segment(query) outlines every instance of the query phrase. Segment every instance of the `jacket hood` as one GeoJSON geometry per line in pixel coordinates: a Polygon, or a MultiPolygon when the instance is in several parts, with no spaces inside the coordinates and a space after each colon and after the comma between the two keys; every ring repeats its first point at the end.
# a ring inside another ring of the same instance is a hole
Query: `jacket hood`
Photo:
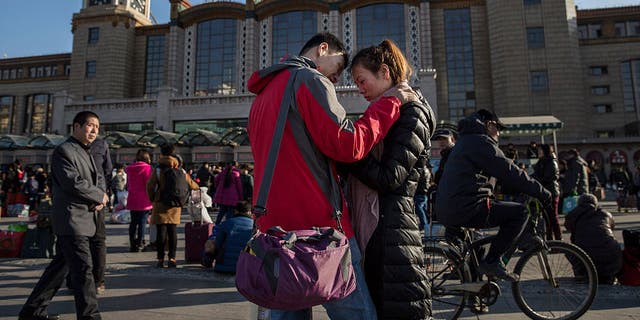
{"type": "Polygon", "coordinates": [[[177,158],[172,156],[160,156],[158,161],[160,166],[165,167],[177,168],[179,166],[179,162],[177,158]]]}
{"type": "Polygon", "coordinates": [[[148,168],[150,165],[145,162],[141,161],[137,161],[127,166],[126,170],[127,174],[141,174],[145,172],[148,168]]]}
{"type": "Polygon", "coordinates": [[[293,56],[281,62],[261,70],[254,72],[249,79],[247,87],[248,87],[249,91],[255,94],[259,94],[275,75],[285,69],[292,67],[306,67],[316,69],[317,67],[315,63],[309,58],[301,56],[293,56]]]}

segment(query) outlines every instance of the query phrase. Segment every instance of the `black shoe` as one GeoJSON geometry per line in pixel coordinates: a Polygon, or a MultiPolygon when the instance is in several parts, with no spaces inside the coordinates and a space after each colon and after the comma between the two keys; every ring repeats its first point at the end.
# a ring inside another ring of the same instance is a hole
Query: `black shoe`
{"type": "Polygon", "coordinates": [[[515,274],[508,272],[505,266],[499,261],[492,263],[487,263],[483,261],[479,263],[478,272],[487,276],[491,278],[492,277],[513,282],[519,281],[519,276],[515,274]]]}
{"type": "Polygon", "coordinates": [[[51,315],[39,315],[23,316],[19,316],[18,320],[59,320],[63,319],[58,315],[54,314],[49,314],[51,315]]]}

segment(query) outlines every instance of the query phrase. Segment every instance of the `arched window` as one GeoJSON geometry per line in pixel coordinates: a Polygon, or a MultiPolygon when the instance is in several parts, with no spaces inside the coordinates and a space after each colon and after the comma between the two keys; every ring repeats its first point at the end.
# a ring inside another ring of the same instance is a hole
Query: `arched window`
{"type": "Polygon", "coordinates": [[[27,97],[27,111],[25,115],[25,131],[32,133],[46,133],[51,131],[52,109],[52,96],[49,94],[35,94],[27,97]]]}
{"type": "Polygon", "coordinates": [[[218,94],[231,95],[236,94],[236,58],[237,20],[233,19],[216,19],[198,23],[197,40],[196,67],[196,83],[195,96],[218,94]]]}
{"type": "Polygon", "coordinates": [[[12,128],[15,121],[15,96],[2,96],[0,99],[0,134],[11,133],[12,128]]]}
{"type": "Polygon", "coordinates": [[[272,39],[273,43],[272,48],[272,55],[274,64],[278,62],[284,57],[294,55],[298,55],[305,43],[314,35],[318,32],[317,27],[317,11],[304,10],[306,11],[293,11],[280,14],[274,15],[272,19],[272,39]]]}
{"type": "Polygon", "coordinates": [[[357,37],[356,44],[359,49],[379,44],[383,39],[388,38],[394,41],[403,52],[406,53],[406,41],[404,4],[391,3],[385,4],[377,4],[361,7],[356,10],[356,33],[357,37]]]}

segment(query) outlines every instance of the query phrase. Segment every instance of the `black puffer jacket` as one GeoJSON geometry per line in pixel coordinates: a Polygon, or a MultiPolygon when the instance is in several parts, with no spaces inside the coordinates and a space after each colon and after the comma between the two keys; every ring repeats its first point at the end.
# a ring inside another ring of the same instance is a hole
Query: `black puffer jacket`
{"type": "Polygon", "coordinates": [[[497,142],[487,135],[484,123],[475,114],[460,121],[459,126],[460,138],[450,153],[440,181],[438,187],[435,207],[436,215],[440,223],[450,226],[463,226],[477,214],[486,211],[487,199],[494,197],[493,190],[494,186],[490,182],[490,177],[495,177],[502,186],[515,192],[530,195],[544,201],[550,201],[551,196],[550,192],[544,189],[541,184],[531,178],[514,164],[512,160],[506,158],[504,154],[500,149],[497,142]]]}
{"type": "Polygon", "coordinates": [[[596,266],[597,271],[600,276],[612,277],[618,273],[622,266],[622,253],[619,245],[613,234],[613,230],[615,225],[613,217],[609,212],[603,210],[597,206],[597,200],[593,195],[587,194],[580,197],[576,208],[567,214],[564,225],[571,233],[571,242],[582,248],[591,258],[596,266]]]}
{"type": "Polygon", "coordinates": [[[426,319],[431,314],[430,289],[425,270],[425,261],[420,233],[413,199],[420,175],[416,167],[420,158],[425,159],[430,150],[430,138],[435,127],[435,117],[432,110],[427,103],[409,102],[401,107],[400,116],[384,139],[384,150],[380,162],[371,155],[353,165],[352,172],[358,179],[373,189],[378,191],[380,207],[380,221],[366,249],[365,272],[368,286],[374,303],[377,309],[379,319],[426,319]]]}
{"type": "Polygon", "coordinates": [[[539,161],[535,164],[533,177],[538,181],[548,190],[555,196],[559,196],[560,192],[559,183],[559,170],[557,160],[555,157],[548,156],[539,159],[539,161]]]}

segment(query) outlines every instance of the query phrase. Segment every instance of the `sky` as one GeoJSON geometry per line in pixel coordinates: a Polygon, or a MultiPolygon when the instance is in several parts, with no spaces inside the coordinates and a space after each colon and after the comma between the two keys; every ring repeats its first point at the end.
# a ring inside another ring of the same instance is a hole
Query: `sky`
{"type": "MultiPolygon", "coordinates": [[[[18,1],[0,0],[2,7],[0,11],[0,59],[71,52],[72,42],[71,21],[73,13],[80,12],[83,0],[22,0],[18,1]]],[[[640,0],[574,0],[579,9],[585,9],[605,7],[635,5],[640,5],[640,0]]],[[[146,0],[151,2],[151,13],[160,24],[169,22],[169,12],[170,6],[168,0],[146,0]]],[[[191,0],[192,5],[203,4],[207,0],[191,0]]]]}

